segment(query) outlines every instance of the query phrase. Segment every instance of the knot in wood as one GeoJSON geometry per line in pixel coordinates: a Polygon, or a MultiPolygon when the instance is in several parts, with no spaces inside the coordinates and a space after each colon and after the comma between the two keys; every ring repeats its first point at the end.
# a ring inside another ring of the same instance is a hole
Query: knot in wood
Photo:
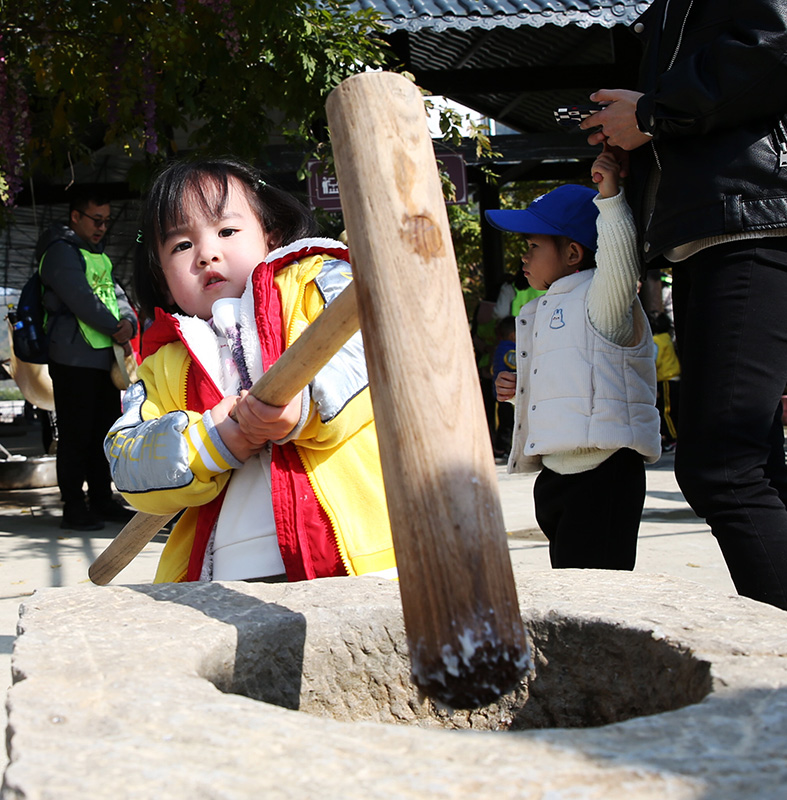
{"type": "Polygon", "coordinates": [[[437,222],[430,215],[417,215],[405,218],[403,229],[403,237],[413,252],[424,258],[431,258],[442,255],[444,251],[443,235],[437,222]]]}

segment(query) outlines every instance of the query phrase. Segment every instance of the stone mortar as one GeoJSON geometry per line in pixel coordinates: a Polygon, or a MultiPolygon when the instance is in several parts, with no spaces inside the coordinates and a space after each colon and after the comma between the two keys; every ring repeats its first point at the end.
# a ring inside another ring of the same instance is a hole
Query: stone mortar
{"type": "Polygon", "coordinates": [[[521,611],[532,637],[535,672],[514,692],[482,710],[453,712],[419,696],[408,679],[409,667],[397,585],[371,578],[333,579],[286,585],[230,583],[67,588],[41,590],[22,606],[8,705],[9,758],[1,797],[40,800],[99,798],[214,799],[276,798],[521,798],[723,800],[783,797],[787,774],[787,613],[753,601],[718,594],[692,583],[662,576],[569,570],[516,574],[521,611]]]}

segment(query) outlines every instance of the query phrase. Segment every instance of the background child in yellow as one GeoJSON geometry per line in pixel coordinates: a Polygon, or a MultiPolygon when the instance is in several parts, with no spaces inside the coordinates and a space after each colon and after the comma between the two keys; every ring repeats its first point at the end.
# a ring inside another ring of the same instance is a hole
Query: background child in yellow
{"type": "Polygon", "coordinates": [[[653,312],[649,316],[654,339],[657,381],[657,406],[661,421],[662,452],[674,452],[677,442],[677,424],[680,378],[680,364],[674,342],[672,322],[666,312],[653,312]]]}

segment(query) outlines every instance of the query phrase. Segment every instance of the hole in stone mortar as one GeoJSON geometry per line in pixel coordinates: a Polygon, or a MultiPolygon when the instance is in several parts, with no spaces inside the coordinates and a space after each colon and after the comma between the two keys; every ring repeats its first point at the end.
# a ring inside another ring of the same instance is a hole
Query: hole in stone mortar
{"type": "Polygon", "coordinates": [[[603,622],[585,621],[554,616],[524,622],[530,634],[535,673],[525,678],[517,689],[481,709],[456,711],[439,707],[419,694],[409,677],[410,665],[401,618],[369,621],[355,615],[350,624],[336,623],[310,635],[304,649],[304,617],[284,610],[282,614],[237,624],[239,634],[235,662],[219,674],[206,668],[203,675],[222,691],[319,716],[346,721],[370,721],[452,729],[503,730],[592,727],[673,710],[701,701],[712,690],[711,663],[696,658],[688,648],[664,639],[651,632],[603,622]]]}

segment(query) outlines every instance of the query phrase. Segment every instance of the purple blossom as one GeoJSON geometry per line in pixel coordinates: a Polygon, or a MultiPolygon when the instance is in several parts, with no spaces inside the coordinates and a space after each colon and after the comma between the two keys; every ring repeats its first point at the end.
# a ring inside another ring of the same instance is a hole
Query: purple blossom
{"type": "Polygon", "coordinates": [[[31,129],[29,101],[24,85],[20,68],[9,63],[4,48],[3,38],[0,33],[0,174],[8,185],[8,197],[4,198],[4,204],[13,205],[15,196],[21,191],[23,184],[23,154],[30,139],[31,129]]]}
{"type": "Polygon", "coordinates": [[[234,10],[232,6],[232,0],[198,0],[199,4],[212,10],[225,23],[224,30],[224,36],[226,45],[228,50],[232,56],[237,56],[240,51],[240,34],[234,18],[234,10]]]}

